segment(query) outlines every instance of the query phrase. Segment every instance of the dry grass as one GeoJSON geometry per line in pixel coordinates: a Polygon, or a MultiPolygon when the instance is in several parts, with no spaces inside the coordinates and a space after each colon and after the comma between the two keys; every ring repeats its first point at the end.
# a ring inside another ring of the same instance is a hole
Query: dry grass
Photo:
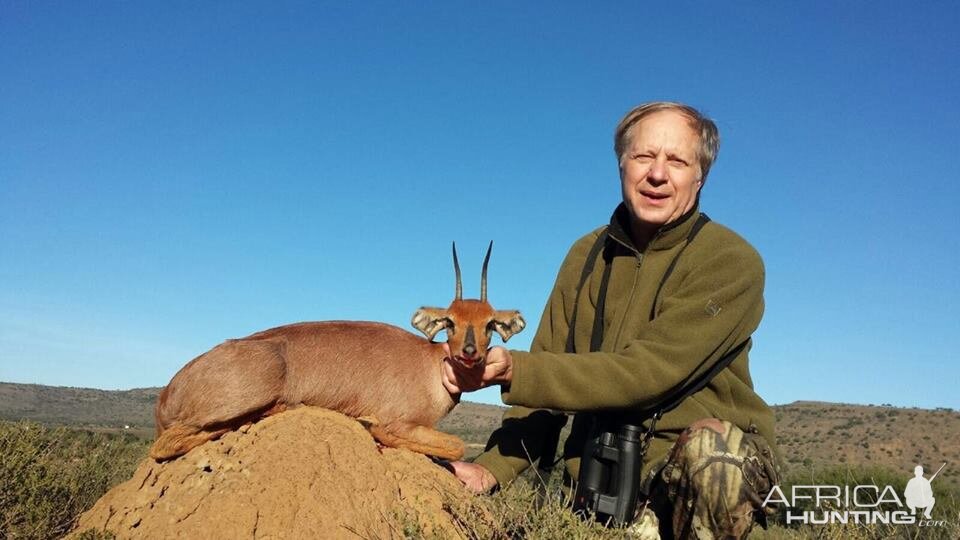
{"type": "Polygon", "coordinates": [[[518,481],[489,497],[477,497],[465,507],[453,509],[453,514],[459,517],[459,524],[462,534],[471,540],[492,539],[498,540],[517,539],[543,540],[558,539],[584,540],[591,539],[622,539],[624,535],[620,530],[606,528],[595,522],[582,520],[569,511],[570,505],[560,488],[559,474],[552,476],[546,497],[540,502],[533,481],[518,481]]]}
{"type": "MultiPolygon", "coordinates": [[[[538,481],[532,478],[518,481],[491,497],[478,497],[472,504],[489,510],[493,517],[493,521],[476,520],[470,517],[483,514],[470,508],[458,509],[454,514],[467,517],[461,519],[462,530],[466,537],[473,539],[562,539],[623,538],[623,531],[607,529],[596,523],[582,521],[569,511],[569,503],[559,492],[559,473],[554,473],[548,491],[555,494],[541,506],[537,505],[536,491],[533,487],[538,481]]],[[[773,519],[767,531],[756,526],[750,537],[761,540],[797,540],[801,539],[844,540],[919,539],[955,540],[960,537],[960,493],[934,485],[937,502],[933,518],[946,522],[942,527],[921,527],[914,525],[816,525],[784,526],[781,515],[773,519]]],[[[891,485],[901,495],[907,479],[897,472],[877,467],[832,467],[821,469],[808,468],[790,473],[781,487],[788,493],[793,484],[844,485],[872,484],[880,486],[891,485]]]]}

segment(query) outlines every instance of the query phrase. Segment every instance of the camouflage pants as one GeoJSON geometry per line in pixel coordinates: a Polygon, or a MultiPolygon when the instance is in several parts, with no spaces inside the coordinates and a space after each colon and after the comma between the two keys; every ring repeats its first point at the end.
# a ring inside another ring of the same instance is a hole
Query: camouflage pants
{"type": "Polygon", "coordinates": [[[665,539],[737,539],[747,537],[755,522],[765,525],[766,514],[774,512],[772,508],[761,508],[768,491],[779,481],[779,469],[772,451],[763,437],[755,433],[747,433],[728,422],[715,419],[699,420],[682,432],[671,451],[666,464],[659,473],[651,486],[649,500],[638,512],[638,518],[629,530],[628,536],[645,540],[659,537],[665,539]]]}

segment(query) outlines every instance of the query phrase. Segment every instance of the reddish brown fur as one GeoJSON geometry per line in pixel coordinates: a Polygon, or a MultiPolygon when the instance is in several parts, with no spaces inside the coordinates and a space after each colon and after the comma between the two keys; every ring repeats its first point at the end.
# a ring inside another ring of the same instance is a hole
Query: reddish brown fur
{"type": "Polygon", "coordinates": [[[447,331],[447,342],[453,355],[462,354],[466,332],[466,326],[472,322],[475,326],[475,335],[478,353],[484,355],[489,346],[491,334],[484,328],[496,315],[489,303],[468,299],[466,300],[456,300],[448,307],[447,312],[457,313],[462,323],[456,325],[454,332],[447,331]]]}
{"type": "MultiPolygon", "coordinates": [[[[149,453],[157,460],[170,459],[243,424],[301,404],[327,408],[355,417],[375,417],[371,432],[381,443],[451,459],[461,459],[464,445],[458,438],[433,430],[433,426],[455,406],[455,401],[441,384],[441,368],[445,353],[442,346],[393,326],[371,322],[330,321],[298,323],[259,332],[245,338],[226,341],[184,366],[161,392],[155,410],[157,438],[149,453]]],[[[458,329],[474,325],[479,357],[485,354],[490,338],[487,327],[498,314],[514,316],[508,336],[524,327],[518,312],[496,312],[485,302],[458,299],[446,310],[435,310],[458,329]]],[[[462,348],[465,331],[455,331],[449,335],[452,355],[462,348]]]]}

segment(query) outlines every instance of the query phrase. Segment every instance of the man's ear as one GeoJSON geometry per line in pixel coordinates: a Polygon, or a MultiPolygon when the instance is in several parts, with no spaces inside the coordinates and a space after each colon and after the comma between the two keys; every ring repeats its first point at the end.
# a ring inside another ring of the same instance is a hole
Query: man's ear
{"type": "Polygon", "coordinates": [[[525,321],[518,310],[504,310],[502,311],[496,311],[494,315],[494,328],[501,337],[504,342],[508,341],[510,337],[524,329],[526,325],[525,321]]]}
{"type": "Polygon", "coordinates": [[[423,333],[429,340],[433,340],[436,334],[452,325],[452,321],[448,316],[447,310],[442,308],[421,307],[414,314],[411,321],[412,326],[423,333]]]}

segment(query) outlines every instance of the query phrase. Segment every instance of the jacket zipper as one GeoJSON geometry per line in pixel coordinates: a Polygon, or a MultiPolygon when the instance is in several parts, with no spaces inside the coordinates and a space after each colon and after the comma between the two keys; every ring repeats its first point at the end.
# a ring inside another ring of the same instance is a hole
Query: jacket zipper
{"type": "Polygon", "coordinates": [[[618,350],[625,322],[632,306],[634,295],[639,279],[640,269],[642,265],[643,257],[643,253],[637,253],[636,263],[634,267],[634,275],[630,291],[627,298],[627,303],[624,307],[617,331],[615,340],[612,345],[614,351],[618,350]]]}
{"type": "MultiPolygon", "coordinates": [[[[635,253],[637,259],[634,268],[634,276],[627,302],[623,312],[623,316],[620,318],[619,327],[616,334],[616,338],[613,344],[614,351],[618,350],[621,341],[624,325],[632,305],[634,297],[634,293],[636,289],[644,256],[644,253],[633,249],[620,242],[622,244],[635,253]]],[[[657,232],[651,240],[647,244],[648,247],[654,243],[663,233],[663,230],[657,232]]]]}

